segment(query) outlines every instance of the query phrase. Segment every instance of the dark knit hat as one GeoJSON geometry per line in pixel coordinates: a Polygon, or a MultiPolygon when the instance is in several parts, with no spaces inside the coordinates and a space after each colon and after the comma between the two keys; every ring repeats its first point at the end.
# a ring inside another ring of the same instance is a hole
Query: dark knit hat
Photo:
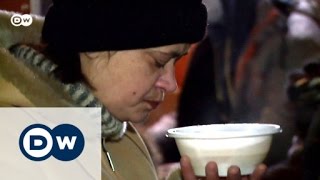
{"type": "Polygon", "coordinates": [[[53,3],[46,16],[42,33],[42,37],[44,42],[60,49],[68,50],[78,52],[137,49],[180,43],[193,43],[201,40],[205,33],[207,16],[207,12],[205,7],[200,0],[103,0],[54,0],[53,3]]]}

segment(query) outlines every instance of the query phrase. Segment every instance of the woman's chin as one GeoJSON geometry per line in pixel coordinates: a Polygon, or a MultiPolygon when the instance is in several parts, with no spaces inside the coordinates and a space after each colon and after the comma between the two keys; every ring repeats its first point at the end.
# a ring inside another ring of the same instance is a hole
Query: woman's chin
{"type": "Polygon", "coordinates": [[[146,121],[147,121],[148,118],[150,114],[150,110],[149,112],[144,112],[138,113],[129,118],[128,122],[129,121],[133,123],[142,123],[146,121]]]}

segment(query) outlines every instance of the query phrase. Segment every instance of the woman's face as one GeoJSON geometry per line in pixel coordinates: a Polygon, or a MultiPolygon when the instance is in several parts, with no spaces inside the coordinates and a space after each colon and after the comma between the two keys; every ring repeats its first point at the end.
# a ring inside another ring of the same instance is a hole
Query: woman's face
{"type": "Polygon", "coordinates": [[[187,53],[190,46],[189,44],[177,44],[146,49],[131,50],[88,53],[80,53],[82,71],[88,82],[91,86],[95,95],[108,109],[114,116],[123,121],[139,122],[145,120],[151,111],[157,107],[163,100],[166,93],[175,91],[177,87],[176,82],[174,68],[175,62],[182,56],[187,53]]]}

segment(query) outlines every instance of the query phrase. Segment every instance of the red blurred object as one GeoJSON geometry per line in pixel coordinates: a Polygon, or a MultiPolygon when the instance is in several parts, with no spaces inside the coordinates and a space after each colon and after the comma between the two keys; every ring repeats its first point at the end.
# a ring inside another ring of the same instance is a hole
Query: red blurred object
{"type": "Polygon", "coordinates": [[[187,55],[183,56],[179,61],[177,61],[175,70],[176,74],[176,78],[178,86],[181,89],[183,85],[186,74],[189,66],[190,60],[195,49],[197,45],[198,44],[193,44],[190,49],[187,55]]]}
{"type": "Polygon", "coordinates": [[[30,12],[30,0],[0,0],[0,9],[2,10],[13,11],[18,12],[24,14],[29,14],[30,12]]]}

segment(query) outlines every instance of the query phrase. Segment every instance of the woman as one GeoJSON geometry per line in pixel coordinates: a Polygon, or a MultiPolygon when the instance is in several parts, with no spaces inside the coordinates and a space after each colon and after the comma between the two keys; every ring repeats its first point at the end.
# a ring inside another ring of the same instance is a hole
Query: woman
{"type": "MultiPolygon", "coordinates": [[[[0,85],[0,105],[7,106],[94,106],[102,107],[102,142],[103,146],[102,165],[102,179],[157,179],[156,172],[148,152],[140,137],[131,124],[145,120],[149,113],[161,103],[166,93],[176,90],[176,82],[174,74],[174,63],[182,56],[187,53],[191,43],[201,40],[204,34],[206,22],[206,9],[200,1],[196,0],[190,2],[165,0],[157,2],[121,1],[64,1],[56,0],[49,10],[42,28],[42,20],[35,17],[31,28],[17,28],[11,32],[1,28],[0,85]],[[39,45],[41,28],[42,32],[41,37],[45,45],[46,58],[29,46],[13,44],[28,44],[39,45]],[[9,48],[15,59],[5,49],[9,48]],[[24,34],[31,31],[33,34],[24,34]]],[[[195,179],[188,157],[183,157],[181,161],[182,172],[184,179],[195,179]]],[[[218,179],[216,164],[212,162],[207,165],[208,179],[218,179]]],[[[235,167],[230,169],[230,178],[240,178],[240,171],[235,167]]],[[[4,14],[0,22],[6,26],[11,14],[4,14]]],[[[169,178],[174,179],[180,179],[180,173],[175,173],[169,178]]],[[[263,171],[264,167],[260,167],[254,176],[259,176],[263,171]]]]}

